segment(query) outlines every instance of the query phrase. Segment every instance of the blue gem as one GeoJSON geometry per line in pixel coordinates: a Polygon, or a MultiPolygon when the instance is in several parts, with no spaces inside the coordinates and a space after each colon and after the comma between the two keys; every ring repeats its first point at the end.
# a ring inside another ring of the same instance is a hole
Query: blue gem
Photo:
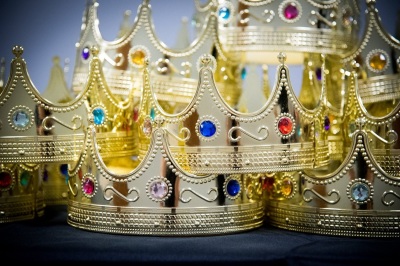
{"type": "Polygon", "coordinates": [[[240,191],[240,184],[237,179],[232,179],[230,180],[229,180],[226,186],[227,193],[231,196],[236,196],[240,191]]]}
{"type": "Polygon", "coordinates": [[[321,68],[318,68],[315,70],[317,79],[320,81],[322,77],[322,73],[321,68]]]}
{"type": "Polygon", "coordinates": [[[14,112],[12,117],[14,125],[19,128],[23,128],[27,126],[29,123],[29,115],[23,110],[18,110],[14,112]]]}
{"type": "Polygon", "coordinates": [[[330,120],[328,116],[325,116],[324,123],[324,128],[327,132],[330,128],[330,120]]]}
{"type": "Polygon", "coordinates": [[[43,181],[46,181],[44,182],[48,181],[48,172],[46,168],[45,168],[43,172],[43,176],[42,177],[43,181]]]}
{"type": "Polygon", "coordinates": [[[83,48],[82,53],[82,57],[85,61],[86,60],[89,58],[90,54],[90,49],[88,47],[84,47],[86,48],[83,48]]]}
{"type": "Polygon", "coordinates": [[[92,113],[94,117],[94,122],[96,125],[100,125],[104,123],[105,119],[105,113],[103,109],[99,107],[97,108],[95,108],[92,112],[92,113]]]}
{"type": "Polygon", "coordinates": [[[60,166],[60,171],[62,175],[67,176],[68,176],[68,164],[63,164],[61,165],[60,166]]]}
{"type": "Polygon", "coordinates": [[[225,7],[221,7],[219,10],[219,14],[218,12],[220,18],[225,19],[225,20],[229,19],[230,15],[230,10],[229,8],[224,6],[225,7]]]}
{"type": "Polygon", "coordinates": [[[201,122],[199,130],[201,134],[202,135],[206,137],[210,137],[214,135],[216,132],[216,128],[215,124],[212,121],[206,120],[202,122],[201,122]]]}
{"type": "Polygon", "coordinates": [[[355,201],[361,202],[367,200],[369,197],[370,192],[369,188],[366,184],[362,183],[358,183],[354,185],[353,185],[351,189],[351,193],[352,197],[355,201]]]}

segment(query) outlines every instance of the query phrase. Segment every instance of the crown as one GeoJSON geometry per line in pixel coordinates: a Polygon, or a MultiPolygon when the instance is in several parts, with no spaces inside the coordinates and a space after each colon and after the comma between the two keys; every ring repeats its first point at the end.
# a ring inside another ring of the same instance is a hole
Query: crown
{"type": "Polygon", "coordinates": [[[400,97],[400,93],[398,89],[400,84],[399,66],[400,46],[400,42],[386,31],[382,25],[378,10],[376,9],[376,0],[368,0],[366,12],[366,24],[363,35],[358,44],[350,54],[342,60],[346,63],[351,63],[354,59],[359,65],[359,73],[358,78],[359,94],[364,104],[369,105],[380,102],[398,100],[400,97]]]}
{"type": "Polygon", "coordinates": [[[303,63],[303,55],[307,53],[316,53],[340,55],[348,52],[357,41],[357,22],[359,15],[359,9],[357,1],[347,0],[320,1],[310,0],[286,0],[282,1],[270,0],[233,0],[231,1],[220,1],[217,8],[219,16],[219,38],[225,52],[243,54],[243,60],[250,62],[259,62],[263,63],[271,57],[269,52],[286,52],[292,62],[303,63]]]}
{"type": "MultiPolygon", "coordinates": [[[[83,30],[80,40],[77,44],[77,53],[73,83],[74,91],[80,92],[88,71],[87,64],[91,60],[90,47],[95,44],[99,49],[99,57],[102,61],[106,79],[113,94],[124,98],[131,90],[135,90],[135,96],[140,97],[141,76],[145,58],[148,58],[151,64],[153,79],[153,89],[164,106],[172,110],[181,108],[189,102],[196,89],[197,84],[194,60],[204,53],[210,53],[218,44],[214,37],[216,30],[216,19],[211,6],[201,11],[205,17],[205,24],[195,40],[186,47],[174,49],[168,47],[158,39],[154,31],[151,14],[151,6],[148,1],[143,1],[139,6],[134,23],[129,29],[124,29],[124,35],[113,41],[107,41],[102,38],[98,26],[97,9],[99,4],[94,1],[89,7],[83,22],[83,30]],[[180,106],[167,106],[172,104],[180,106]]],[[[224,56],[220,52],[220,57],[224,56]]]]}
{"type": "Polygon", "coordinates": [[[13,50],[14,58],[11,63],[10,75],[8,81],[0,95],[0,143],[1,193],[1,221],[6,222],[18,220],[30,219],[43,214],[45,207],[42,177],[42,163],[66,163],[77,159],[83,146],[84,136],[83,132],[85,121],[78,114],[87,112],[82,96],[67,104],[55,104],[42,97],[29,78],[26,63],[22,57],[23,51],[22,46],[15,46],[13,50]]]}
{"type": "Polygon", "coordinates": [[[250,113],[241,113],[230,107],[219,93],[214,79],[215,61],[212,56],[206,54],[201,57],[201,68],[199,72],[199,82],[197,91],[189,105],[179,113],[171,114],[164,111],[157,101],[151,89],[151,84],[149,72],[145,70],[142,106],[148,107],[141,110],[146,118],[141,123],[142,133],[150,135],[152,127],[151,113],[162,116],[165,121],[169,139],[171,153],[179,165],[188,172],[195,174],[239,174],[284,171],[290,171],[313,168],[317,165],[324,165],[328,163],[329,156],[324,125],[324,109],[321,105],[313,110],[309,110],[303,107],[296,97],[291,86],[289,70],[285,63],[286,56],[280,52],[275,86],[268,100],[260,110],[250,113]]]}
{"type": "MultiPolygon", "coordinates": [[[[350,86],[343,120],[344,148],[345,157],[335,168],[306,170],[276,175],[274,179],[270,181],[267,204],[269,222],[276,226],[292,230],[322,234],[369,237],[384,237],[399,236],[398,221],[400,202],[399,178],[400,168],[398,161],[399,152],[398,147],[398,120],[400,109],[399,105],[390,113],[381,117],[376,117],[370,114],[363,105],[358,92],[358,78],[356,67],[350,74],[350,86]]],[[[355,62],[353,66],[359,66],[355,62]]]]}

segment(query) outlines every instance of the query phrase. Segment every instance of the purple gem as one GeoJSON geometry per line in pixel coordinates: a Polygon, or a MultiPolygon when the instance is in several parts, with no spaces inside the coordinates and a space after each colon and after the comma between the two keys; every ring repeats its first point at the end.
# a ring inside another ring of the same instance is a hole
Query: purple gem
{"type": "Polygon", "coordinates": [[[90,54],[90,49],[88,47],[84,47],[82,51],[82,57],[85,61],[86,60],[89,58],[90,54]]]}
{"type": "Polygon", "coordinates": [[[289,3],[284,9],[284,14],[285,18],[291,20],[291,19],[295,19],[299,14],[298,8],[297,8],[295,3],[289,3]]]}
{"type": "Polygon", "coordinates": [[[324,123],[324,128],[327,132],[330,128],[330,120],[328,116],[325,116],[324,123]]]}
{"type": "Polygon", "coordinates": [[[160,180],[158,180],[151,183],[150,188],[150,192],[152,196],[153,197],[157,199],[161,199],[165,197],[168,193],[168,186],[165,181],[160,180]]]}
{"type": "Polygon", "coordinates": [[[85,194],[92,195],[94,191],[95,185],[92,179],[90,178],[86,178],[83,180],[82,187],[85,194]]]}
{"type": "Polygon", "coordinates": [[[48,172],[46,168],[44,168],[43,175],[42,177],[43,181],[46,181],[44,182],[48,181],[48,172]]]}
{"type": "Polygon", "coordinates": [[[321,68],[318,68],[315,70],[317,79],[320,81],[322,77],[322,73],[321,68]]]}

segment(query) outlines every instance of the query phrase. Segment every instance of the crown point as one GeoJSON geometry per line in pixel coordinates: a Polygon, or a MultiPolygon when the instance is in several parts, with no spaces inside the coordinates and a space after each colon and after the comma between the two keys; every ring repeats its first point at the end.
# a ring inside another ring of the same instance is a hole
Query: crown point
{"type": "Polygon", "coordinates": [[[58,65],[60,62],[60,57],[58,56],[54,56],[52,61],[54,65],[58,65]]]}
{"type": "Polygon", "coordinates": [[[286,60],[286,54],[282,52],[280,52],[277,57],[278,57],[279,62],[283,64],[284,64],[284,63],[286,60]]]}
{"type": "Polygon", "coordinates": [[[100,49],[96,46],[94,44],[91,48],[91,54],[94,56],[98,56],[99,50],[100,49]]]}
{"type": "Polygon", "coordinates": [[[13,49],[13,53],[17,58],[21,57],[21,56],[23,53],[23,47],[21,46],[14,46],[13,49]]]}

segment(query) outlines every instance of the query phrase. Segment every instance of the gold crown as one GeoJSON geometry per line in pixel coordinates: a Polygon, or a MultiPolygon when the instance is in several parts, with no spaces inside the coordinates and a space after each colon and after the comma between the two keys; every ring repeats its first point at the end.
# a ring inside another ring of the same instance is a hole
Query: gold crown
{"type": "Polygon", "coordinates": [[[233,0],[229,1],[219,1],[217,9],[219,26],[218,31],[220,41],[225,51],[232,54],[239,53],[244,61],[265,63],[268,58],[272,58],[271,53],[285,52],[292,62],[302,63],[304,53],[316,53],[342,55],[350,51],[357,40],[359,11],[358,2],[351,0],[318,1],[314,0],[286,0],[282,1],[272,0],[233,0]]]}
{"type": "Polygon", "coordinates": [[[42,215],[44,211],[44,200],[42,176],[43,163],[55,164],[72,162],[78,158],[82,150],[84,139],[83,131],[86,127],[85,122],[79,114],[86,114],[86,108],[82,96],[67,104],[59,104],[53,103],[42,97],[31,81],[27,69],[26,63],[22,57],[23,48],[17,45],[12,49],[15,56],[11,63],[10,75],[8,81],[0,95],[0,157],[2,186],[1,191],[1,214],[0,218],[2,222],[33,218],[42,215]]]}
{"type": "MultiPolygon", "coordinates": [[[[242,113],[235,110],[226,103],[220,94],[214,79],[215,61],[211,55],[203,55],[201,59],[201,65],[198,88],[192,100],[184,110],[177,114],[170,114],[164,111],[157,101],[151,89],[151,76],[145,70],[142,106],[147,106],[142,112],[162,116],[165,122],[169,138],[170,149],[178,164],[187,171],[196,174],[212,173],[216,174],[251,173],[288,171],[313,168],[317,165],[326,165],[329,159],[328,144],[324,127],[325,119],[324,108],[322,104],[313,110],[305,109],[297,99],[291,85],[289,69],[284,63],[286,57],[282,53],[278,56],[281,63],[278,67],[275,87],[269,99],[261,109],[252,113],[242,113]]],[[[150,135],[152,126],[151,114],[145,121],[141,122],[142,133],[150,135]]]]}
{"type": "Polygon", "coordinates": [[[351,53],[344,58],[342,62],[351,63],[354,59],[359,65],[359,73],[358,78],[359,94],[364,104],[369,105],[378,102],[400,100],[400,78],[399,71],[400,41],[388,33],[382,25],[378,10],[376,9],[376,0],[367,0],[366,19],[366,24],[363,35],[358,44],[351,53]]]}
{"type": "Polygon", "coordinates": [[[94,1],[88,8],[82,27],[83,31],[77,47],[77,53],[73,79],[73,88],[77,93],[81,90],[88,72],[87,64],[91,58],[90,47],[95,44],[99,49],[99,57],[102,61],[105,77],[113,94],[124,98],[131,90],[135,90],[135,97],[140,98],[141,76],[145,58],[150,59],[153,79],[153,89],[165,107],[174,110],[184,107],[191,99],[197,86],[197,74],[195,61],[202,53],[210,53],[216,48],[220,58],[224,59],[225,64],[231,64],[223,56],[222,51],[216,38],[216,18],[211,5],[201,11],[205,17],[205,23],[196,39],[185,47],[170,48],[157,38],[151,16],[151,4],[146,0],[139,5],[134,24],[128,29],[124,29],[124,34],[114,41],[107,41],[102,38],[98,26],[97,9],[99,4],[94,1]]]}

